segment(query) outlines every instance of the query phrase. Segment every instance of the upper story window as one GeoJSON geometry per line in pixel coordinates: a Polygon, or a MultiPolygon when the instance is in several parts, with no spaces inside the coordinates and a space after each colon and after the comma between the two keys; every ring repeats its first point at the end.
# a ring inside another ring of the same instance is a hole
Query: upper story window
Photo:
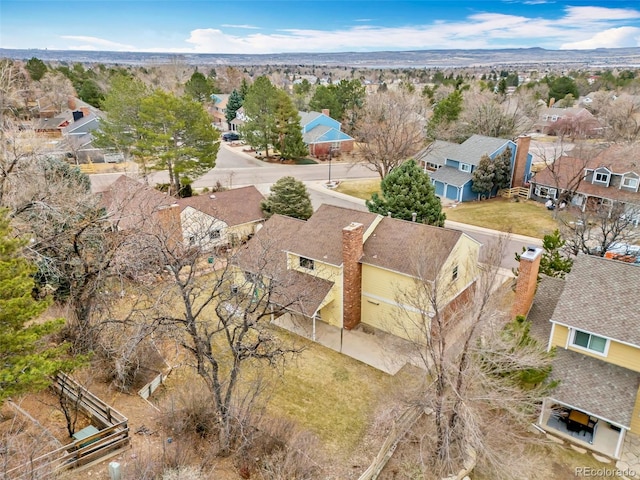
{"type": "Polygon", "coordinates": [[[471,172],[471,165],[469,164],[464,163],[460,163],[459,170],[465,172],[471,172]]]}
{"type": "Polygon", "coordinates": [[[313,270],[314,270],[315,266],[313,261],[315,260],[304,257],[299,257],[299,266],[306,269],[313,270]]]}
{"type": "Polygon", "coordinates": [[[593,181],[599,183],[607,184],[608,186],[610,179],[610,173],[606,171],[595,171],[594,174],[593,181]]]}
{"type": "Polygon", "coordinates": [[[608,342],[606,338],[602,337],[579,330],[575,330],[572,342],[572,345],[597,353],[604,355],[607,350],[608,342]]]}
{"type": "Polygon", "coordinates": [[[622,182],[621,186],[627,188],[636,189],[638,188],[639,180],[636,178],[628,177],[624,177],[622,181],[622,182]]]}
{"type": "Polygon", "coordinates": [[[429,170],[434,171],[440,168],[441,168],[442,165],[437,164],[430,162],[426,162],[426,169],[429,170]]]}

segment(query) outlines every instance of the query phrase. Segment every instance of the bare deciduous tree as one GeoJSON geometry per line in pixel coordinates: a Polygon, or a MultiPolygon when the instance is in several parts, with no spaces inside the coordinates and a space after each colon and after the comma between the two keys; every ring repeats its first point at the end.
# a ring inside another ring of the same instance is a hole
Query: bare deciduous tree
{"type": "Polygon", "coordinates": [[[433,279],[433,274],[441,265],[434,266],[434,254],[422,255],[416,265],[417,277],[414,288],[399,292],[397,302],[409,306],[397,319],[411,335],[414,350],[426,370],[424,381],[414,394],[413,401],[432,413],[433,427],[421,440],[420,451],[423,474],[427,472],[435,478],[457,473],[468,461],[470,453],[475,453],[479,470],[489,477],[497,479],[532,478],[531,464],[522,461],[524,452],[536,439],[526,435],[525,430],[535,417],[539,404],[547,391],[545,383],[522,386],[522,373],[529,371],[549,371],[550,357],[545,348],[533,342],[521,342],[525,333],[514,329],[504,329],[511,319],[500,308],[502,298],[494,292],[499,283],[497,271],[505,239],[488,251],[472,292],[449,303],[452,293],[451,272],[445,269],[433,279]],[[505,462],[504,449],[510,450],[514,462],[505,462]]]}
{"type": "Polygon", "coordinates": [[[403,91],[395,92],[389,91],[368,97],[366,103],[361,112],[355,130],[355,136],[362,144],[360,152],[366,166],[379,174],[381,179],[388,175],[392,170],[417,153],[425,144],[426,105],[423,99],[418,95],[403,91]]]}
{"type": "Polygon", "coordinates": [[[521,111],[518,101],[509,97],[503,98],[489,91],[469,91],[464,93],[464,108],[461,114],[458,128],[462,129],[461,135],[468,137],[475,134],[499,138],[513,138],[526,131],[531,122],[521,111]]]}
{"type": "Polygon", "coordinates": [[[640,228],[637,224],[640,220],[640,206],[618,202],[596,204],[592,203],[587,204],[584,209],[572,208],[558,216],[562,237],[566,240],[565,247],[572,256],[581,253],[602,256],[617,244],[633,245],[640,240],[640,228]]]}

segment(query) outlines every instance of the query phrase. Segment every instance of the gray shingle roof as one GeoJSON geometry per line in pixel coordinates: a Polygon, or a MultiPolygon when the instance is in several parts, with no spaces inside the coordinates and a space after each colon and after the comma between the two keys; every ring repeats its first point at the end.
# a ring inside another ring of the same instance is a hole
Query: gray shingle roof
{"type": "Polygon", "coordinates": [[[640,346],[640,318],[638,304],[638,295],[640,291],[640,267],[623,262],[587,255],[579,255],[575,260],[572,270],[566,277],[566,285],[551,320],[599,335],[640,346]]]}
{"type": "Polygon", "coordinates": [[[429,162],[438,165],[444,165],[446,158],[455,152],[459,145],[454,143],[438,140],[423,149],[415,155],[416,162],[429,162]]]}
{"type": "Polygon", "coordinates": [[[532,306],[527,318],[531,323],[531,327],[530,331],[531,335],[543,345],[547,345],[549,341],[551,329],[551,324],[550,320],[556,307],[563,290],[566,283],[564,279],[543,276],[537,288],[532,306]]]}
{"type": "Polygon", "coordinates": [[[362,263],[380,267],[403,273],[412,276],[417,276],[418,270],[424,279],[434,280],[441,266],[441,262],[448,258],[451,252],[463,233],[456,230],[442,228],[396,219],[385,217],[380,222],[364,244],[364,254],[361,261],[362,263]],[[425,252],[430,260],[427,265],[419,265],[417,259],[424,258],[425,252]]]}
{"type": "Polygon", "coordinates": [[[307,112],[301,111],[299,111],[300,119],[300,125],[303,127],[308,124],[313,120],[318,117],[322,115],[322,113],[314,111],[307,112]]]}
{"type": "Polygon", "coordinates": [[[329,131],[333,128],[325,125],[319,125],[308,131],[303,134],[303,141],[307,144],[313,144],[316,140],[329,131]]]}
{"type": "Polygon", "coordinates": [[[560,384],[551,395],[553,399],[626,427],[630,426],[637,392],[640,380],[640,374],[624,368],[572,351],[557,348],[556,356],[553,361],[552,378],[560,380],[560,384]]]}
{"type": "Polygon", "coordinates": [[[508,142],[509,140],[478,135],[474,135],[459,145],[453,156],[449,157],[453,160],[457,160],[466,163],[477,166],[480,160],[483,155],[491,155],[508,142]]]}
{"type": "Polygon", "coordinates": [[[444,166],[433,172],[428,172],[429,176],[434,180],[442,182],[448,184],[461,187],[467,183],[472,180],[471,173],[461,171],[455,168],[447,166],[444,166]]]}

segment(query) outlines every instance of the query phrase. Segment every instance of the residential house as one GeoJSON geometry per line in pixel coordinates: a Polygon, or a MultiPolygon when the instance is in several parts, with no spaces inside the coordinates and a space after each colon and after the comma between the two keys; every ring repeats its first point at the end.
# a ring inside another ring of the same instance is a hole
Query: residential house
{"type": "Polygon", "coordinates": [[[551,107],[549,108],[543,108],[539,113],[538,119],[533,127],[536,132],[551,135],[564,135],[584,137],[593,137],[602,135],[603,129],[600,123],[590,111],[582,107],[575,107],[563,108],[551,107]]]}
{"type": "Polygon", "coordinates": [[[517,143],[509,140],[478,135],[474,135],[461,144],[442,141],[436,141],[416,155],[416,160],[429,175],[437,196],[459,202],[483,199],[482,195],[472,191],[472,173],[477,167],[483,155],[487,155],[493,160],[508,148],[511,150],[511,166],[512,172],[511,187],[521,187],[527,185],[531,174],[532,156],[529,152],[531,138],[527,136],[518,137],[517,143]]]}
{"type": "Polygon", "coordinates": [[[627,205],[630,214],[639,217],[636,223],[640,222],[640,145],[612,145],[592,159],[584,159],[568,156],[559,157],[553,167],[538,171],[531,180],[531,197],[543,202],[550,198],[557,201],[561,195],[570,197],[571,203],[584,211],[591,206],[602,205],[611,205],[615,202],[621,202],[627,205]]]}
{"type": "Polygon", "coordinates": [[[239,188],[184,198],[175,200],[179,207],[182,229],[182,233],[185,243],[197,245],[206,250],[210,250],[219,247],[237,245],[246,241],[254,235],[265,218],[260,206],[265,197],[253,186],[239,188]]]}
{"type": "Polygon", "coordinates": [[[230,94],[216,94],[218,93],[210,95],[213,105],[209,111],[213,119],[212,124],[218,129],[224,131],[232,129],[230,125],[227,123],[226,114],[226,109],[230,94]]]}
{"type": "Polygon", "coordinates": [[[120,231],[143,229],[147,225],[154,223],[162,223],[171,230],[180,231],[179,209],[175,198],[140,182],[135,179],[123,174],[121,175],[105,189],[96,193],[100,199],[100,203],[110,217],[113,230],[120,231]]]}
{"type": "Polygon", "coordinates": [[[110,155],[99,148],[93,147],[93,137],[92,132],[100,128],[100,120],[106,116],[100,110],[77,98],[69,98],[67,109],[51,117],[42,117],[34,121],[34,129],[36,134],[51,138],[49,155],[60,156],[77,163],[103,162],[107,161],[114,162],[123,160],[122,154],[110,155]]]}
{"type": "Polygon", "coordinates": [[[299,112],[301,120],[300,123],[302,129],[303,139],[309,150],[310,155],[316,157],[337,156],[344,153],[348,153],[353,150],[355,141],[352,137],[341,131],[341,123],[329,116],[329,110],[323,108],[322,112],[299,112]]]}
{"type": "Polygon", "coordinates": [[[620,458],[626,432],[640,434],[640,319],[637,306],[637,294],[640,289],[640,267],[627,263],[594,256],[580,255],[576,258],[572,269],[565,279],[543,277],[534,296],[527,296],[535,288],[542,249],[534,248],[522,255],[520,272],[513,314],[528,314],[532,335],[555,352],[553,363],[552,378],[560,384],[543,403],[537,425],[547,432],[593,451],[615,458],[620,458]]]}
{"type": "Polygon", "coordinates": [[[297,322],[315,327],[317,322],[323,322],[336,328],[351,330],[363,324],[406,339],[415,340],[421,335],[416,330],[417,323],[399,321],[399,313],[408,311],[415,315],[433,313],[428,305],[423,306],[430,312],[420,311],[401,302],[398,294],[412,290],[418,277],[425,281],[444,285],[442,306],[445,310],[450,309],[472,292],[475,284],[480,243],[459,231],[390,218],[367,212],[327,205],[323,205],[306,221],[274,215],[238,253],[236,263],[247,277],[259,275],[279,285],[291,285],[273,302],[286,306],[288,313],[297,322]]]}

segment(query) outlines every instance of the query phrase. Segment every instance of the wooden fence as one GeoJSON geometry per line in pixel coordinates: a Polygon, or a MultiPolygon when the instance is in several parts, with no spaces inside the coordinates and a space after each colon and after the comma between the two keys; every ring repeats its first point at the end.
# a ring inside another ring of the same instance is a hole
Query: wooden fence
{"type": "Polygon", "coordinates": [[[515,187],[508,189],[502,189],[498,191],[498,195],[507,198],[516,198],[514,197],[525,199],[530,199],[530,189],[526,187],[515,187]]]}
{"type": "Polygon", "coordinates": [[[101,427],[97,433],[73,442],[41,456],[31,459],[29,462],[2,473],[4,480],[24,480],[36,478],[42,479],[52,475],[58,471],[83,466],[129,446],[130,442],[127,418],[94,395],[65,374],[59,374],[52,385],[53,390],[58,394],[62,393],[72,401],[77,402],[80,410],[92,419],[92,423],[97,424],[101,427]]]}
{"type": "Polygon", "coordinates": [[[359,480],[373,480],[377,479],[383,469],[393,454],[400,440],[404,437],[407,432],[424,413],[424,409],[418,406],[413,406],[404,412],[397,421],[389,435],[388,435],[379,452],[371,464],[367,469],[359,478],[359,480]]]}
{"type": "Polygon", "coordinates": [[[161,372],[148,383],[138,391],[138,395],[147,400],[158,387],[164,383],[171,371],[171,369],[165,373],[161,372]]]}

